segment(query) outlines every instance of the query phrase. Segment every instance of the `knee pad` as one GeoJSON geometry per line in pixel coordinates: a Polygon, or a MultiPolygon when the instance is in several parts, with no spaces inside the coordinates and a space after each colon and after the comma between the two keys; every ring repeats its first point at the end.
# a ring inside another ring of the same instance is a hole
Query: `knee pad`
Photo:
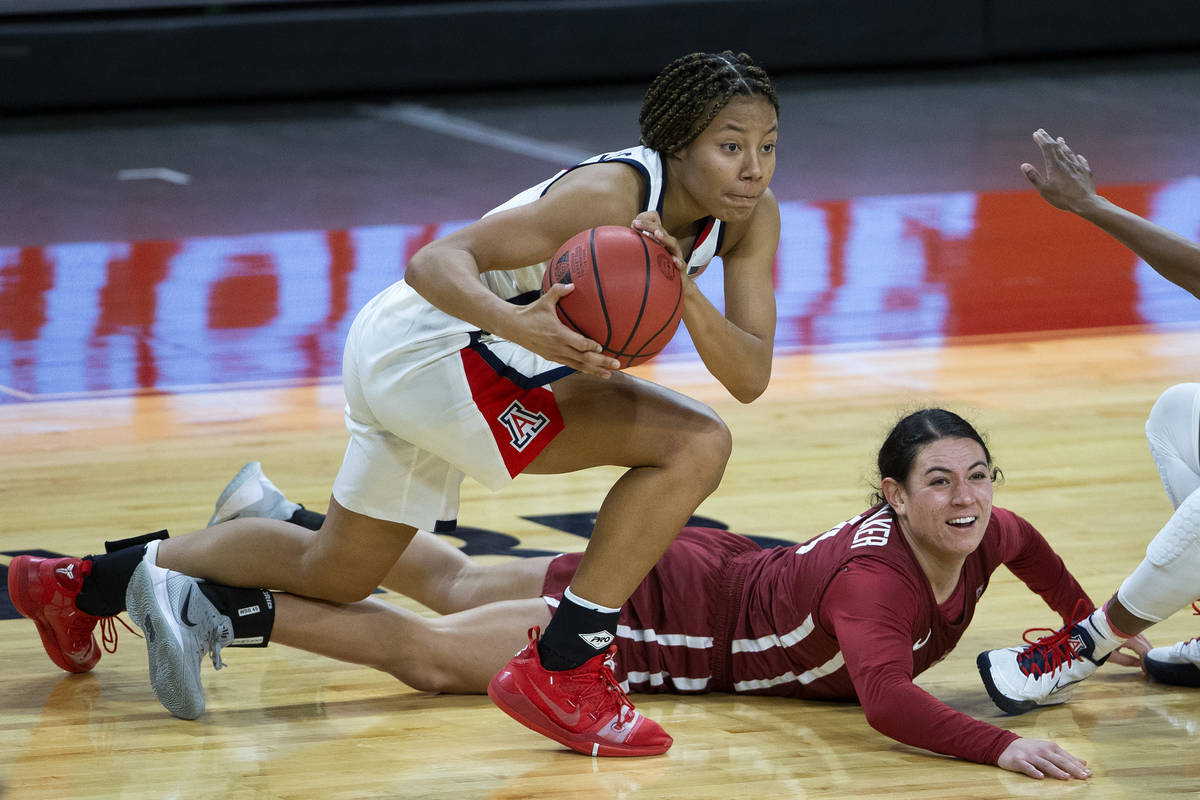
{"type": "Polygon", "coordinates": [[[1200,595],[1200,489],[1186,497],[1160,532],[1156,535],[1147,548],[1146,557],[1120,586],[1117,593],[1118,601],[1137,617],[1154,622],[1158,622],[1188,605],[1200,595]]]}
{"type": "Polygon", "coordinates": [[[1146,434],[1152,456],[1172,506],[1178,508],[1181,502],[1200,486],[1200,383],[1185,383],[1173,386],[1162,393],[1153,407],[1146,422],[1146,434]]]}
{"type": "Polygon", "coordinates": [[[1200,596],[1200,488],[1184,498],[1168,521],[1147,547],[1146,559],[1157,567],[1166,567],[1178,559],[1187,551],[1194,551],[1198,569],[1193,575],[1197,585],[1196,594],[1200,596]]]}

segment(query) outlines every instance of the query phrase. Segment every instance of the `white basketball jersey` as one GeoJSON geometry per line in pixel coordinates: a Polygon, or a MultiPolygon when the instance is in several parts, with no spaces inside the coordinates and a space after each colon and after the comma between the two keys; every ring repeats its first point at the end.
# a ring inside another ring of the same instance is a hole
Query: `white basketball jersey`
{"type": "MultiPolygon", "coordinates": [[[[638,170],[645,180],[646,190],[642,211],[657,211],[661,217],[663,197],[665,193],[666,171],[659,153],[642,145],[624,150],[597,155],[559,173],[543,182],[520,193],[488,213],[488,215],[534,202],[539,198],[557,181],[569,172],[590,165],[605,162],[618,162],[627,164],[638,170]]],[[[493,292],[504,299],[519,302],[531,302],[538,297],[547,261],[530,266],[512,270],[494,270],[482,273],[481,278],[493,292]]],[[[698,235],[688,262],[688,274],[695,274],[712,260],[718,251],[723,234],[723,226],[720,220],[708,218],[698,235]]]]}

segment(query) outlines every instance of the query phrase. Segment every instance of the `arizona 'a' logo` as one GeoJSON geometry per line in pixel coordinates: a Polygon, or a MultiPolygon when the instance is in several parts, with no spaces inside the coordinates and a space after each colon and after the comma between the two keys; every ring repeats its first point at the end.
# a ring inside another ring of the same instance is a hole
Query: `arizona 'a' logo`
{"type": "Polygon", "coordinates": [[[518,401],[513,401],[508,407],[498,418],[509,432],[512,446],[518,451],[522,451],[547,424],[549,420],[547,416],[540,412],[532,412],[523,407],[518,401]]]}

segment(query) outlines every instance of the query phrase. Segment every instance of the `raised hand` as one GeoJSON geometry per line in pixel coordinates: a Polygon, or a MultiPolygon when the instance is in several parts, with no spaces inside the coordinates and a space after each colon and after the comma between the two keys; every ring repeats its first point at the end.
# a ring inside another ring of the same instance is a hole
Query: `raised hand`
{"type": "Polygon", "coordinates": [[[1027,162],[1021,164],[1020,169],[1045,200],[1057,208],[1079,214],[1087,204],[1096,201],[1096,189],[1091,169],[1086,158],[1072,151],[1062,137],[1054,138],[1043,129],[1038,129],[1032,136],[1041,151],[1044,163],[1044,174],[1040,173],[1033,165],[1027,162]]]}
{"type": "Polygon", "coordinates": [[[634,218],[631,227],[649,236],[663,246],[672,254],[677,268],[686,277],[686,262],[683,257],[682,250],[677,239],[666,231],[657,212],[653,211],[645,211],[634,218]]]}

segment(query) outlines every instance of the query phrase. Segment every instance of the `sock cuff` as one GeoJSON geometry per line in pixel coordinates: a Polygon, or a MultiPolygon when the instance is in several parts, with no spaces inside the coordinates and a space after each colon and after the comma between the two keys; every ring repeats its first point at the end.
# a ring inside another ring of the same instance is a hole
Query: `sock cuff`
{"type": "Polygon", "coordinates": [[[609,614],[619,614],[620,608],[612,608],[604,606],[582,598],[575,594],[569,586],[563,592],[564,598],[581,607],[589,609],[597,612],[609,614]]]}
{"type": "Polygon", "coordinates": [[[1122,631],[1115,626],[1109,616],[1108,611],[1109,602],[1097,610],[1103,614],[1103,618],[1114,638],[1118,638],[1123,642],[1128,639],[1132,638],[1135,634],[1130,634],[1122,631]]]}

